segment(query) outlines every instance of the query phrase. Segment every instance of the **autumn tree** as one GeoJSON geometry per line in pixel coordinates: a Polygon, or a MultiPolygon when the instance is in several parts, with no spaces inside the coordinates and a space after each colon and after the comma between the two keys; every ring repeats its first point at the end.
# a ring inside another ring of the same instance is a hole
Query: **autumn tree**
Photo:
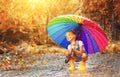
{"type": "Polygon", "coordinates": [[[6,0],[0,0],[0,37],[1,35],[0,41],[10,43],[18,43],[22,40],[30,42],[33,42],[37,44],[43,44],[51,41],[47,34],[46,28],[49,21],[50,20],[55,17],[59,15],[68,14],[74,14],[72,13],[76,11],[76,8],[80,7],[80,0],[10,0],[4,1],[6,0]]]}
{"type": "Polygon", "coordinates": [[[119,6],[120,6],[119,2],[120,2],[119,0],[84,0],[84,2],[82,10],[83,15],[95,21],[103,27],[103,28],[107,33],[110,38],[114,39],[118,39],[117,35],[118,36],[120,36],[120,34],[116,34],[119,33],[116,27],[119,27],[115,24],[119,24],[120,27],[119,13],[120,14],[119,6]]]}

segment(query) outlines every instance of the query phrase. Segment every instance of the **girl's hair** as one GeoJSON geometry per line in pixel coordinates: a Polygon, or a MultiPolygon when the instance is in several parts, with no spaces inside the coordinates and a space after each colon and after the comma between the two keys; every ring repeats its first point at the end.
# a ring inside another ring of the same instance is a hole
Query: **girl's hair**
{"type": "Polygon", "coordinates": [[[71,33],[76,34],[75,31],[76,30],[71,30],[68,32],[73,32],[71,33]]]}
{"type": "Polygon", "coordinates": [[[73,34],[76,36],[76,34],[75,30],[71,30],[67,32],[66,31],[66,36],[72,33],[73,34]]]}

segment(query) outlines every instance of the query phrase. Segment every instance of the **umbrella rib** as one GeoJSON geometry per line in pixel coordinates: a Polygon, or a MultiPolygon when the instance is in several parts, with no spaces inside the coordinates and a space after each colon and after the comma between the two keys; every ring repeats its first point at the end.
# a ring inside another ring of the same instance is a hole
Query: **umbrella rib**
{"type": "Polygon", "coordinates": [[[104,32],[101,27],[94,22],[90,20],[84,20],[83,23],[84,25],[90,27],[95,28],[96,29],[104,35],[104,37],[108,38],[107,37],[106,34],[104,32]],[[90,26],[88,26],[88,25],[89,25],[90,26]]]}
{"type": "Polygon", "coordinates": [[[60,31],[60,30],[67,27],[70,27],[70,26],[72,23],[68,23],[66,24],[66,23],[59,24],[58,26],[54,25],[51,28],[48,28],[48,33],[52,33],[48,35],[53,35],[54,33],[58,32],[58,30],[60,31]],[[68,24],[69,26],[66,25],[68,24]],[[61,27],[61,25],[63,26],[61,27]],[[54,31],[52,29],[54,29],[54,31]],[[61,29],[58,28],[61,28],[61,29]],[[56,29],[56,32],[55,32],[56,29]],[[57,30],[58,29],[58,30],[57,30]]]}
{"type": "MultiPolygon", "coordinates": [[[[98,34],[105,39],[101,39],[106,43],[107,43],[107,38],[102,35],[98,30],[94,29],[97,33],[98,34]]],[[[103,42],[101,41],[103,45],[104,46],[103,42]]],[[[89,26],[89,28],[90,28],[90,27],[89,26]]],[[[93,31],[93,33],[94,33],[94,32],[93,31]]]]}
{"type": "MultiPolygon", "coordinates": [[[[105,45],[103,44],[104,41],[106,43],[106,41],[104,39],[102,39],[102,42],[101,39],[99,38],[99,36],[102,36],[101,33],[99,33],[99,31],[96,30],[95,28],[94,31],[97,32],[96,34],[92,30],[87,30],[96,36],[95,36],[99,41],[101,43],[101,46],[102,47],[101,50],[103,50],[105,45]],[[99,34],[99,36],[98,35],[99,34]],[[98,33],[98,34],[97,33],[98,33]]],[[[86,29],[90,29],[90,27],[87,26],[87,28],[86,29]]],[[[97,40],[96,41],[97,42],[97,40]]],[[[85,27],[85,26],[84,26],[85,27]]]]}
{"type": "MultiPolygon", "coordinates": [[[[92,36],[90,34],[83,26],[82,28],[84,28],[83,30],[87,33],[87,35],[90,41],[89,42],[91,45],[88,46],[92,49],[91,51],[88,50],[89,54],[90,52],[93,53],[94,52],[95,53],[94,44],[93,44],[94,37],[92,41],[92,38],[91,38],[92,36]],[[91,46],[92,45],[92,46],[91,46]]],[[[96,41],[94,41],[96,43],[96,41]]],[[[87,37],[86,37],[87,38],[87,37]]]]}
{"type": "Polygon", "coordinates": [[[85,50],[87,51],[88,54],[88,45],[87,45],[87,40],[86,40],[85,32],[82,30],[82,40],[84,44],[85,50]],[[85,38],[83,39],[83,38],[85,38]],[[85,39],[85,40],[84,40],[85,39]]]}
{"type": "Polygon", "coordinates": [[[68,17],[58,17],[54,19],[49,22],[48,26],[49,26],[61,23],[68,23],[72,22],[73,23],[77,23],[75,20],[71,19],[68,17]],[[53,23],[53,21],[54,21],[54,22],[53,23]]]}

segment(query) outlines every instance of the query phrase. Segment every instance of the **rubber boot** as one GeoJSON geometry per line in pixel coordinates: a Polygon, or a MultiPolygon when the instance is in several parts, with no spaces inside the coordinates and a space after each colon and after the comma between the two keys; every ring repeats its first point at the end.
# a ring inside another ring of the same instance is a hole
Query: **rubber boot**
{"type": "Polygon", "coordinates": [[[79,70],[82,71],[86,71],[86,62],[82,61],[81,60],[79,70]]]}
{"type": "Polygon", "coordinates": [[[74,61],[72,59],[68,62],[70,65],[71,66],[67,69],[70,71],[74,71],[75,69],[74,61]]]}

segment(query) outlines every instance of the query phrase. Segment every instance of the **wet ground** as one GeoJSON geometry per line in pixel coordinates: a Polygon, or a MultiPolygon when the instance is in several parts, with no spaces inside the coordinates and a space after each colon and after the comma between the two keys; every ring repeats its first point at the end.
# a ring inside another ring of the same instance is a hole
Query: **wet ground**
{"type": "MultiPolygon", "coordinates": [[[[43,54],[39,55],[41,54],[34,55],[35,58],[35,55],[37,59],[34,63],[26,64],[30,67],[26,69],[11,70],[7,71],[3,70],[0,71],[0,77],[120,77],[120,55],[119,53],[115,54],[117,53],[108,53],[104,54],[96,53],[98,54],[89,55],[87,63],[87,72],[84,72],[84,73],[77,70],[72,72],[67,71],[67,69],[69,66],[69,65],[64,63],[65,58],[64,54],[58,53],[52,54],[48,53],[50,54],[43,54]]],[[[76,65],[76,68],[78,68],[79,64],[79,62],[74,64],[76,65]]]]}

